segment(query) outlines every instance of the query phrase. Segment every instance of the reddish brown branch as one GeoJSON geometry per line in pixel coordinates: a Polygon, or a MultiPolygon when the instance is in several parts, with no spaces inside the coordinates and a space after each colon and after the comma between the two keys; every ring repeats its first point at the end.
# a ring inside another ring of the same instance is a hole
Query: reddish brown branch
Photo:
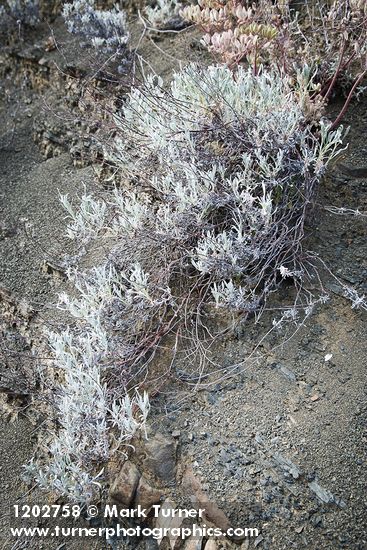
{"type": "Polygon", "coordinates": [[[342,109],[330,128],[330,130],[334,129],[340,122],[345,114],[347,110],[353,95],[356,88],[363,79],[367,73],[367,69],[365,69],[359,76],[356,80],[350,91],[342,109]]]}
{"type": "Polygon", "coordinates": [[[341,70],[342,63],[344,56],[346,47],[346,43],[345,39],[343,39],[343,43],[341,49],[338,65],[328,88],[325,94],[324,99],[327,100],[331,93],[333,89],[341,70]]]}

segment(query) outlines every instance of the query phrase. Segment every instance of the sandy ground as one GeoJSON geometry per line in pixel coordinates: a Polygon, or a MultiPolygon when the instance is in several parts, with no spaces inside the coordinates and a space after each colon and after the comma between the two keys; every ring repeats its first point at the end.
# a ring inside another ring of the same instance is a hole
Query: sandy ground
{"type": "MultiPolygon", "coordinates": [[[[58,271],[58,262],[68,250],[72,254],[73,248],[65,236],[66,219],[59,200],[59,192],[75,197],[91,184],[92,172],[90,168],[75,170],[67,153],[47,160],[43,159],[33,141],[33,119],[42,107],[42,101],[31,93],[24,104],[24,95],[16,95],[3,108],[1,113],[2,129],[0,152],[0,205],[1,225],[0,248],[0,287],[9,293],[10,299],[0,300],[0,315],[15,303],[22,301],[31,312],[33,325],[51,328],[56,321],[52,306],[62,283],[62,275],[58,271]]],[[[32,457],[37,439],[37,425],[30,421],[26,410],[15,420],[9,423],[9,417],[5,415],[0,418],[1,461],[0,474],[1,497],[0,540],[4,548],[56,548],[60,546],[60,540],[53,545],[46,542],[43,547],[38,540],[18,541],[18,545],[9,535],[9,527],[12,523],[12,506],[19,502],[28,502],[27,487],[21,481],[22,466],[32,457]]],[[[17,325],[6,338],[2,335],[5,352],[8,351],[9,361],[13,358],[13,343],[19,336],[17,325]]],[[[20,376],[23,363],[27,361],[30,352],[29,347],[13,360],[15,377],[20,376]]],[[[33,502],[47,502],[46,496],[35,492],[31,497],[33,502]]],[[[2,380],[8,381],[8,367],[2,364],[2,380]]],[[[37,368],[34,359],[28,362],[28,370],[37,368]]],[[[75,547],[82,547],[78,542],[75,547]]]]}

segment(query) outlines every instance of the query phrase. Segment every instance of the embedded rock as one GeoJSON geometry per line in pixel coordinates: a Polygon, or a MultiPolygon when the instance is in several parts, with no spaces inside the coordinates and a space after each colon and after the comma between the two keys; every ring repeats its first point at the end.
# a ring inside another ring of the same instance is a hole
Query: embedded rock
{"type": "Polygon", "coordinates": [[[184,474],[182,481],[182,487],[190,498],[195,508],[201,508],[205,510],[204,515],[206,520],[217,526],[224,531],[230,527],[230,522],[224,512],[219,508],[215,502],[211,501],[208,496],[203,490],[199,481],[195,476],[191,467],[189,467],[184,474]]]}
{"type": "MultiPolygon", "coordinates": [[[[156,522],[155,527],[162,529],[167,529],[171,532],[175,532],[175,530],[180,528],[185,520],[185,518],[173,515],[170,515],[170,511],[175,510],[177,506],[174,501],[170,499],[166,499],[163,503],[160,509],[156,522]]],[[[176,535],[171,534],[169,538],[169,542],[171,550],[176,550],[181,547],[184,543],[184,541],[176,535]]],[[[161,543],[163,539],[157,539],[159,544],[161,543]]]]}
{"type": "Polygon", "coordinates": [[[141,477],[138,484],[135,497],[134,504],[135,507],[141,505],[142,508],[147,509],[151,508],[151,506],[160,502],[162,496],[162,492],[154,487],[143,477],[141,477]]]}
{"type": "Polygon", "coordinates": [[[140,474],[136,466],[131,461],[126,461],[122,467],[110,490],[110,496],[112,500],[127,507],[131,505],[134,499],[140,478],[140,474]]]}
{"type": "Polygon", "coordinates": [[[170,438],[167,438],[160,434],[157,434],[156,436],[146,443],[145,449],[146,457],[144,460],[144,467],[162,481],[165,485],[169,485],[173,483],[175,478],[176,456],[176,444],[174,440],[170,438]]]}
{"type": "Polygon", "coordinates": [[[202,548],[203,539],[201,538],[198,539],[194,538],[190,538],[185,541],[184,550],[201,550],[202,548]]]}

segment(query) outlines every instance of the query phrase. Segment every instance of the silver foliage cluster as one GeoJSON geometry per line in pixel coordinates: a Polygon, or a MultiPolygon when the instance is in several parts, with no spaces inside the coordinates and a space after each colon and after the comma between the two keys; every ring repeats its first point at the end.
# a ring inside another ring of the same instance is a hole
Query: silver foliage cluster
{"type": "Polygon", "coordinates": [[[121,302],[121,310],[135,300],[153,301],[148,292],[148,277],[137,265],[133,273],[119,275],[111,265],[104,264],[85,273],[69,270],[68,275],[75,287],[77,297],[71,297],[65,293],[61,294],[58,307],[68,312],[76,323],[59,332],[48,332],[47,336],[52,355],[51,365],[43,369],[42,374],[49,384],[53,379],[53,409],[58,428],[46,451],[47,458],[40,463],[32,461],[25,469],[27,477],[36,481],[42,488],[56,492],[72,501],[84,503],[91,501],[102,482],[103,466],[120,447],[127,444],[139,430],[144,430],[150,406],[147,394],[136,391],[132,398],[123,384],[123,377],[120,377],[120,388],[115,388],[108,384],[108,375],[117,359],[121,343],[116,342],[113,335],[116,331],[109,328],[104,321],[106,310],[116,302],[121,302]],[[50,375],[50,370],[58,376],[50,375]]]}
{"type": "Polygon", "coordinates": [[[84,193],[82,197],[77,211],[73,206],[69,200],[67,195],[60,195],[60,200],[68,215],[71,221],[67,228],[67,236],[73,240],[77,239],[83,242],[87,242],[100,231],[102,230],[105,221],[106,211],[106,204],[102,201],[95,200],[90,194],[84,193]]]}
{"type": "Polygon", "coordinates": [[[162,28],[167,24],[174,18],[178,17],[182,4],[177,0],[157,0],[155,7],[146,6],[144,12],[148,21],[152,27],[157,29],[162,28]]]}
{"type": "Polygon", "coordinates": [[[126,175],[133,174],[158,198],[151,207],[147,207],[135,192],[134,198],[121,197],[122,217],[126,222],[121,228],[137,238],[139,227],[148,228],[145,238],[161,242],[170,257],[172,250],[180,250],[182,265],[190,264],[209,286],[215,305],[249,312],[257,310],[279,283],[282,271],[302,273],[300,259],[306,209],[312,201],[316,187],[329,161],[336,155],[341,143],[342,128],[331,132],[328,122],[322,119],[316,136],[307,120],[304,106],[312,91],[312,83],[305,73],[299,73],[295,83],[279,73],[262,71],[256,76],[249,70],[239,67],[235,75],[225,66],[196,67],[192,65],[175,74],[169,90],[164,89],[162,81],[156,77],[148,77],[145,87],[133,89],[122,112],[115,117],[116,135],[106,154],[126,175]]]}
{"type": "Polygon", "coordinates": [[[0,25],[2,28],[7,23],[11,24],[12,23],[23,24],[33,26],[37,25],[40,21],[39,0],[6,0],[6,6],[0,6],[0,16],[1,20],[0,25]]]}
{"type": "Polygon", "coordinates": [[[113,53],[125,47],[129,37],[125,12],[117,7],[117,6],[110,10],[100,10],[96,9],[94,0],[73,0],[73,2],[64,5],[62,14],[69,32],[83,37],[87,43],[92,45],[98,50],[113,53]]]}

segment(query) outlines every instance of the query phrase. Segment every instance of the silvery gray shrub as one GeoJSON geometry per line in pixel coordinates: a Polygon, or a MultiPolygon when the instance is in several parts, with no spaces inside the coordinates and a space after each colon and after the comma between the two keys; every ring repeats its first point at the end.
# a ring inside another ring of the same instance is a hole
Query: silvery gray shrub
{"type": "Polygon", "coordinates": [[[31,26],[37,25],[40,21],[39,0],[7,0],[6,6],[0,6],[0,17],[3,22],[12,20],[18,24],[23,24],[31,26]]]}
{"type": "MultiPolygon", "coordinates": [[[[142,87],[133,88],[120,112],[115,115],[113,132],[105,148],[105,156],[133,186],[117,188],[103,199],[84,194],[77,209],[66,196],[60,197],[69,217],[68,236],[86,246],[90,240],[105,237],[109,252],[105,261],[91,270],[68,270],[68,276],[75,289],[72,295],[61,293],[58,306],[69,314],[71,321],[66,329],[47,334],[52,353],[51,368],[61,374],[56,382],[46,366],[42,372],[54,395],[53,410],[59,426],[48,448],[48,460],[27,466],[27,474],[45,488],[50,488],[72,500],[86,502],[92,499],[102,480],[96,465],[104,463],[139,430],[144,429],[149,409],[147,394],[131,396],[127,391],[128,383],[147,368],[163,336],[176,330],[176,338],[181,333],[180,320],[187,329],[190,316],[202,319],[205,306],[238,312],[243,316],[259,315],[272,294],[286,277],[294,279],[298,298],[307,273],[302,247],[306,215],[326,166],[341,148],[342,128],[331,132],[328,121],[321,119],[310,122],[310,95],[314,87],[307,72],[298,73],[296,83],[280,73],[263,71],[257,75],[241,66],[235,74],[223,65],[206,67],[191,65],[174,74],[170,87],[165,88],[160,78],[149,76],[142,87]],[[148,256],[143,262],[133,256],[144,245],[148,256]],[[154,269],[153,256],[159,259],[159,269],[154,269]]],[[[318,300],[309,294],[297,306],[307,317],[318,300]]],[[[282,320],[297,320],[297,307],[293,306],[282,314],[282,320]]]]}
{"type": "Polygon", "coordinates": [[[119,9],[117,6],[110,10],[100,10],[96,9],[94,0],[75,0],[71,3],[64,4],[62,15],[68,30],[71,33],[80,35],[87,43],[92,45],[98,50],[113,53],[119,51],[125,47],[128,40],[128,36],[126,17],[125,12],[119,9]]]}
{"type": "Polygon", "coordinates": [[[287,76],[265,71],[256,76],[250,71],[240,66],[235,74],[224,66],[199,67],[190,66],[175,74],[169,89],[165,89],[159,78],[149,77],[143,89],[133,89],[121,113],[115,116],[115,136],[108,145],[106,154],[124,174],[133,173],[157,199],[150,208],[136,195],[126,194],[119,199],[119,217],[125,219],[120,229],[129,231],[132,238],[138,238],[140,226],[148,239],[159,240],[169,257],[171,250],[182,250],[181,263],[187,266],[187,261],[208,286],[216,307],[231,307],[246,312],[258,310],[286,273],[300,280],[304,272],[300,263],[306,209],[312,202],[317,185],[328,163],[336,154],[341,143],[342,128],[330,132],[328,122],[321,118],[318,123],[320,138],[316,136],[307,120],[307,108],[312,85],[307,71],[298,74],[296,85],[292,84],[287,76]]]}
{"type": "Polygon", "coordinates": [[[169,23],[173,19],[178,17],[182,4],[177,0],[157,0],[155,7],[146,6],[144,12],[147,19],[150,25],[154,28],[158,29],[162,28],[169,23]]]}

